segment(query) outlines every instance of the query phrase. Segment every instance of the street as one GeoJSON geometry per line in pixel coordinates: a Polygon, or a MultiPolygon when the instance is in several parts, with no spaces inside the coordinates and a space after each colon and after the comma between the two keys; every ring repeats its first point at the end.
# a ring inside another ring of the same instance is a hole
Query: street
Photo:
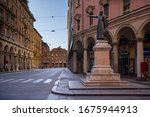
{"type": "Polygon", "coordinates": [[[43,100],[47,99],[48,95],[49,95],[54,84],[56,80],[61,74],[65,69],[61,68],[53,68],[51,69],[40,69],[28,71],[23,71],[8,73],[4,73],[0,74],[0,99],[3,100],[38,100],[43,100]]]}
{"type": "MultiPolygon", "coordinates": [[[[121,100],[119,99],[128,100],[145,100],[150,99],[149,95],[144,94],[139,96],[135,95],[121,95],[109,95],[111,96],[105,95],[100,95],[102,96],[94,95],[84,95],[84,93],[91,90],[81,90],[83,89],[75,90],[69,90],[71,91],[80,93],[83,91],[83,95],[63,95],[52,92],[53,88],[57,86],[57,89],[61,91],[67,92],[69,91],[68,87],[68,82],[71,81],[79,81],[81,77],[82,78],[86,78],[84,74],[75,74],[71,72],[68,69],[64,68],[49,68],[47,69],[39,69],[27,71],[10,72],[6,73],[1,73],[0,76],[0,100],[121,100]]],[[[128,90],[128,93],[132,92],[131,93],[131,94],[137,91],[144,92],[142,91],[149,91],[149,88],[145,90],[144,89],[128,90]]],[[[142,86],[147,87],[150,82],[148,81],[142,86]]],[[[110,90],[111,93],[116,90],[110,90]]],[[[129,82],[132,82],[135,80],[131,81],[128,78],[129,82]]],[[[136,83],[140,83],[142,82],[135,81],[136,83]]],[[[94,93],[97,90],[93,90],[94,93]]]]}

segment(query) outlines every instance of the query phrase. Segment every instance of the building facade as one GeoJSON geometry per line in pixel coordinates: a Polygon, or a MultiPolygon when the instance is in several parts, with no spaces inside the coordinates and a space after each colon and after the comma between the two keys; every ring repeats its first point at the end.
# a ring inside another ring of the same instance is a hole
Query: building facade
{"type": "MultiPolygon", "coordinates": [[[[134,75],[140,78],[143,74],[141,68],[141,64],[145,63],[148,68],[149,68],[148,73],[150,73],[150,0],[103,0],[104,12],[105,15],[108,19],[108,31],[109,33],[107,39],[109,43],[110,43],[112,47],[110,55],[111,55],[111,65],[115,72],[119,72],[123,75],[134,75]]],[[[97,23],[97,19],[93,19],[88,16],[91,15],[99,15],[99,3],[98,5],[99,0],[71,0],[74,4],[68,8],[73,7],[73,13],[72,20],[67,20],[70,22],[67,24],[73,24],[73,40],[69,36],[69,62],[69,67],[73,72],[82,73],[86,73],[90,71],[94,63],[93,49],[92,49],[95,44],[96,38],[97,23]],[[73,43],[73,45],[70,44],[73,43]]],[[[70,33],[70,28],[69,31],[70,33]]]]}
{"type": "Polygon", "coordinates": [[[41,65],[42,63],[41,67],[44,68],[50,68],[50,64],[49,53],[50,50],[48,44],[47,43],[42,41],[42,58],[41,63],[42,61],[41,65]]]}
{"type": "Polygon", "coordinates": [[[51,64],[51,68],[62,68],[67,67],[67,63],[68,55],[67,50],[63,49],[61,47],[55,48],[51,50],[49,55],[51,56],[49,56],[51,64]]]}
{"type": "Polygon", "coordinates": [[[33,31],[34,31],[33,27],[33,23],[35,20],[35,19],[27,6],[23,1],[24,0],[0,0],[0,71],[10,71],[30,69],[32,68],[33,54],[33,31]]]}
{"type": "Polygon", "coordinates": [[[33,55],[33,65],[32,65],[34,69],[36,69],[41,68],[42,62],[41,64],[42,58],[42,37],[36,29],[34,28],[33,43],[34,50],[33,55]]]}

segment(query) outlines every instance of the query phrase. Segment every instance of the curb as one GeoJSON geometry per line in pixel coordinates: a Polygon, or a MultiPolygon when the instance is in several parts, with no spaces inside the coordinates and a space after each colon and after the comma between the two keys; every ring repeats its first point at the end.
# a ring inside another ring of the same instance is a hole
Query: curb
{"type": "Polygon", "coordinates": [[[119,90],[105,90],[107,89],[103,90],[91,90],[93,91],[89,90],[80,90],[76,91],[70,90],[61,90],[63,91],[57,90],[57,85],[54,85],[51,92],[55,94],[63,95],[72,96],[150,96],[150,91],[142,92],[143,90],[142,91],[140,90],[136,91],[138,90],[125,90],[127,91],[119,90]],[[129,91],[134,91],[131,93],[129,93],[129,91]]]}
{"type": "Polygon", "coordinates": [[[141,87],[137,88],[139,87],[133,88],[134,87],[127,89],[129,88],[122,88],[124,89],[120,88],[118,89],[112,88],[94,88],[96,89],[89,88],[85,88],[73,89],[69,88],[69,80],[73,80],[68,78],[67,79],[64,83],[64,78],[66,79],[63,75],[64,72],[62,72],[62,73],[55,83],[51,91],[54,94],[69,96],[149,96],[150,98],[150,87],[146,88],[148,87],[139,88],[141,87]]]}
{"type": "Polygon", "coordinates": [[[139,93],[141,92],[137,93],[130,93],[132,94],[126,93],[98,93],[100,94],[96,93],[90,93],[92,94],[86,93],[81,93],[83,94],[79,93],[71,93],[70,91],[66,92],[57,91],[55,87],[54,87],[51,92],[55,94],[63,95],[68,96],[150,96],[150,93],[139,93]]]}

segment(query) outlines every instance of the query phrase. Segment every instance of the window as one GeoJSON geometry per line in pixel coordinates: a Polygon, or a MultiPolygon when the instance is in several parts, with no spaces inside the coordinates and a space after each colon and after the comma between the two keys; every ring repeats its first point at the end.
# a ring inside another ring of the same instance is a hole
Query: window
{"type": "Polygon", "coordinates": [[[0,24],[0,34],[2,34],[3,30],[3,24],[0,24]]]}
{"type": "Polygon", "coordinates": [[[9,6],[9,0],[7,0],[7,6],[9,6]]]}
{"type": "Polygon", "coordinates": [[[2,7],[1,9],[0,7],[0,17],[2,17],[3,11],[2,7]]]}
{"type": "MultiPolygon", "coordinates": [[[[90,17],[90,26],[93,25],[93,19],[94,18],[90,17]]],[[[90,12],[89,15],[93,15],[93,12],[90,12]]]]}
{"type": "Polygon", "coordinates": [[[107,19],[109,16],[109,4],[108,3],[104,5],[104,14],[106,17],[107,19]]]}
{"type": "Polygon", "coordinates": [[[124,0],[124,14],[128,14],[130,11],[130,0],[124,0]]]}
{"type": "MultiPolygon", "coordinates": [[[[95,6],[90,5],[86,8],[85,12],[86,10],[87,16],[91,16],[95,14],[94,13],[95,6]]],[[[89,17],[89,24],[90,26],[93,25],[93,18],[91,17],[89,17]]]]}
{"type": "Polygon", "coordinates": [[[80,0],[77,0],[77,7],[80,6],[80,0]]]}
{"type": "Polygon", "coordinates": [[[80,28],[80,24],[81,14],[76,14],[74,18],[76,23],[76,28],[79,32],[80,28]]]}
{"type": "Polygon", "coordinates": [[[80,19],[77,19],[77,29],[79,32],[80,28],[80,19]]]}

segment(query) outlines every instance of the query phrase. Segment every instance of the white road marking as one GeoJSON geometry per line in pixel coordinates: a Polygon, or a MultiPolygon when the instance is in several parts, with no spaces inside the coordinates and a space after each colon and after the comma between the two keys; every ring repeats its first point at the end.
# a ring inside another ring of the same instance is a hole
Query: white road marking
{"type": "Polygon", "coordinates": [[[52,79],[48,79],[44,82],[42,83],[49,83],[53,80],[52,79]]]}
{"type": "Polygon", "coordinates": [[[6,79],[8,80],[4,80],[0,81],[0,83],[3,83],[8,82],[13,80],[15,79],[6,79]]]}
{"type": "Polygon", "coordinates": [[[22,79],[0,79],[0,83],[7,83],[5,82],[12,83],[19,83],[17,82],[24,83],[29,83],[29,82],[36,83],[40,83],[42,80],[44,84],[47,84],[51,82],[53,80],[51,79],[46,79],[44,82],[43,79],[39,79],[35,80],[36,79],[26,79],[28,80],[22,79]],[[33,81],[34,82],[32,82],[32,81],[33,81]]]}
{"type": "Polygon", "coordinates": [[[8,83],[15,83],[25,80],[23,79],[17,79],[19,80],[15,80],[8,83]]]}
{"type": "Polygon", "coordinates": [[[33,82],[34,83],[38,83],[42,81],[44,79],[39,79],[33,82]]]}
{"type": "Polygon", "coordinates": [[[29,79],[22,82],[23,83],[27,83],[34,80],[35,79],[29,79]]]}

